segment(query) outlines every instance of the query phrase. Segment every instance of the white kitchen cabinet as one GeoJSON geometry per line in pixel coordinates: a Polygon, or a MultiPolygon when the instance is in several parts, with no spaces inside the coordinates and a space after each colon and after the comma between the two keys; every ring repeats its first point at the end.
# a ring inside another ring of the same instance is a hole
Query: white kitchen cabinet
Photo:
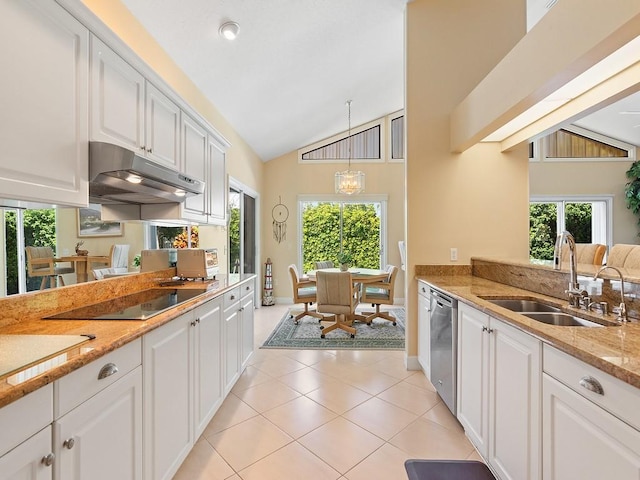
{"type": "Polygon", "coordinates": [[[55,480],[81,480],[85,479],[100,480],[142,480],[142,367],[138,366],[99,393],[54,422],[55,480]]]}
{"type": "Polygon", "coordinates": [[[51,440],[51,426],[48,426],[19,445],[11,451],[0,457],[0,479],[5,480],[51,480],[53,477],[53,464],[56,460],[52,451],[51,440]]]}
{"type": "MultiPolygon", "coordinates": [[[[208,154],[208,138],[206,129],[196,121],[184,113],[182,117],[181,129],[182,141],[182,160],[184,173],[191,177],[206,183],[208,173],[210,169],[208,154]]],[[[204,194],[187,197],[183,206],[182,218],[206,224],[209,207],[208,202],[208,191],[209,186],[207,183],[204,194]]]]}
{"type": "Polygon", "coordinates": [[[144,478],[150,480],[167,479],[173,476],[191,449],[193,440],[193,370],[194,348],[192,338],[192,322],[195,318],[191,311],[156,329],[143,336],[143,362],[144,376],[143,381],[144,403],[144,478]]]}
{"type": "Polygon", "coordinates": [[[88,57],[89,31],[52,0],[0,1],[0,54],[4,74],[0,99],[0,143],[2,150],[0,157],[0,191],[3,198],[24,201],[73,206],[86,206],[88,199],[88,82],[88,57]]]}
{"type": "Polygon", "coordinates": [[[540,474],[540,423],[541,344],[536,338],[464,304],[459,304],[458,342],[458,417],[467,435],[501,479],[537,479],[540,474]]]}
{"type": "Polygon", "coordinates": [[[53,386],[49,384],[0,409],[0,423],[2,430],[0,437],[0,479],[5,480],[51,480],[53,473],[53,461],[55,457],[51,440],[51,423],[53,419],[53,386]]]}
{"type": "Polygon", "coordinates": [[[225,396],[227,395],[239,377],[241,369],[240,356],[241,343],[240,338],[241,333],[240,312],[240,290],[238,286],[224,294],[223,303],[223,319],[224,361],[224,372],[223,379],[225,396]]]}
{"type": "Polygon", "coordinates": [[[195,331],[195,360],[194,364],[195,372],[194,376],[195,380],[194,386],[195,392],[194,399],[195,433],[194,440],[200,436],[223,401],[222,366],[221,352],[223,347],[222,342],[222,298],[216,298],[195,309],[196,326],[195,331]]]}
{"type": "Polygon", "coordinates": [[[559,480],[569,478],[578,478],[586,480],[607,478],[623,480],[640,478],[640,431],[636,428],[640,414],[637,409],[640,391],[578,360],[545,345],[543,384],[543,478],[559,480]]]}
{"type": "Polygon", "coordinates": [[[117,144],[148,158],[176,169],[180,170],[180,108],[164,94],[144,78],[141,74],[98,38],[92,35],[91,49],[91,140],[117,144]]]}
{"type": "Polygon", "coordinates": [[[431,379],[430,360],[430,290],[428,285],[422,281],[418,281],[418,360],[427,378],[431,379]]]}
{"type": "Polygon", "coordinates": [[[207,189],[209,198],[208,223],[215,224],[226,225],[227,205],[227,196],[226,155],[225,150],[221,144],[213,138],[211,134],[209,136],[209,164],[210,168],[207,178],[207,189]]]}
{"type": "Polygon", "coordinates": [[[144,397],[144,478],[153,480],[172,478],[198,438],[219,407],[224,397],[222,379],[222,355],[227,347],[221,340],[223,335],[222,316],[222,297],[217,297],[143,336],[144,397]]]}
{"type": "Polygon", "coordinates": [[[246,367],[253,352],[254,344],[254,316],[255,300],[254,281],[245,282],[241,287],[240,314],[241,342],[241,346],[240,350],[241,358],[240,364],[242,369],[246,367]]]}

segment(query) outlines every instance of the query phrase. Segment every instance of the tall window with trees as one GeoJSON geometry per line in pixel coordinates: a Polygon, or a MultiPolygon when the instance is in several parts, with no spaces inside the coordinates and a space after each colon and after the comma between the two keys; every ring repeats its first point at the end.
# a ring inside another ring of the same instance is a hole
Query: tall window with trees
{"type": "Polygon", "coordinates": [[[552,260],[556,238],[559,232],[566,230],[573,235],[577,243],[590,243],[611,244],[610,237],[611,228],[609,224],[611,204],[611,199],[607,198],[599,199],[558,199],[539,199],[530,203],[530,228],[529,232],[530,250],[530,258],[542,260],[552,260]]]}
{"type": "Polygon", "coordinates": [[[353,259],[352,264],[357,267],[378,269],[384,261],[384,250],[382,241],[384,203],[379,201],[364,202],[324,201],[305,200],[300,202],[301,226],[302,265],[303,271],[314,270],[316,261],[332,261],[337,264],[337,255],[342,251],[349,254],[353,259]]]}

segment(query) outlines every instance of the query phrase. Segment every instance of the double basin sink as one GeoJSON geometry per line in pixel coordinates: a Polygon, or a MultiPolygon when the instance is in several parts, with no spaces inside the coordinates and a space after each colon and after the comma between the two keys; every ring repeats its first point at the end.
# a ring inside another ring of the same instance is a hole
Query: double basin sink
{"type": "Polygon", "coordinates": [[[603,327],[604,325],[569,314],[563,312],[560,308],[540,301],[528,299],[500,298],[484,298],[489,302],[525,316],[539,322],[551,325],[560,326],[603,327]]]}

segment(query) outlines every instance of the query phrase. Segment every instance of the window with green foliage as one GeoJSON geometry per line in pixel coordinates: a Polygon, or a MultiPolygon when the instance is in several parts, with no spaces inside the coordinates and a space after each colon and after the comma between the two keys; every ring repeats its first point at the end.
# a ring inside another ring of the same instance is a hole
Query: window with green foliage
{"type": "Polygon", "coordinates": [[[40,289],[41,278],[31,278],[26,275],[26,264],[24,258],[24,246],[50,246],[56,253],[56,209],[31,209],[21,210],[8,208],[3,210],[5,243],[5,249],[4,253],[6,278],[6,296],[40,289]],[[21,279],[26,283],[20,288],[21,279]]]}
{"type": "Polygon", "coordinates": [[[304,272],[315,269],[315,261],[331,261],[338,265],[338,255],[341,251],[350,255],[352,259],[352,266],[375,269],[380,268],[384,255],[383,246],[381,241],[383,220],[382,216],[383,208],[383,202],[302,201],[300,204],[302,232],[302,267],[304,272]]]}
{"type": "Polygon", "coordinates": [[[548,201],[539,200],[530,203],[530,227],[529,232],[530,258],[542,260],[552,260],[557,234],[562,231],[567,230],[573,235],[577,243],[594,243],[609,244],[610,228],[608,219],[610,218],[610,201],[606,199],[590,201],[586,199],[574,200],[564,199],[550,200],[548,201]]]}

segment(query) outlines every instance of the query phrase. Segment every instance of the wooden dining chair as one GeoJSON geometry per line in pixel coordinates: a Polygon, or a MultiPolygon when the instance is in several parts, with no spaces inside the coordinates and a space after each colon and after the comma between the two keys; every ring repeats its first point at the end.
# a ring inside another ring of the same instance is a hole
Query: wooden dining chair
{"type": "Polygon", "coordinates": [[[371,303],[375,308],[375,312],[362,312],[365,316],[365,321],[370,324],[375,318],[379,317],[392,322],[395,327],[396,319],[386,312],[380,311],[380,305],[393,305],[394,299],[394,289],[395,279],[399,269],[396,266],[390,265],[387,267],[388,277],[381,281],[363,285],[361,301],[364,303],[371,303]]]}
{"type": "Polygon", "coordinates": [[[352,339],[355,337],[356,329],[352,326],[356,307],[359,301],[357,291],[354,287],[351,273],[347,272],[330,272],[316,271],[316,277],[317,299],[317,311],[321,313],[329,313],[335,315],[335,322],[328,326],[321,326],[322,331],[321,338],[324,338],[327,333],[336,329],[340,329],[349,333],[352,339]]]}
{"type": "Polygon", "coordinates": [[[290,317],[294,317],[294,323],[297,324],[301,318],[307,315],[322,320],[324,316],[309,308],[310,305],[316,302],[316,286],[314,282],[309,280],[301,280],[295,265],[291,264],[288,268],[291,279],[293,291],[293,303],[295,304],[304,303],[304,310],[294,316],[294,311],[290,312],[290,317]]]}
{"type": "Polygon", "coordinates": [[[55,263],[60,261],[55,258],[51,247],[47,246],[37,247],[28,245],[25,249],[27,260],[27,274],[31,277],[42,277],[40,289],[45,289],[48,280],[51,288],[56,287],[59,282],[63,287],[65,284],[62,275],[75,272],[74,264],[72,261],[70,267],[58,267],[55,263]]]}
{"type": "Polygon", "coordinates": [[[323,269],[332,268],[334,267],[334,263],[331,261],[317,261],[316,263],[315,261],[315,266],[316,270],[323,269]]]}

